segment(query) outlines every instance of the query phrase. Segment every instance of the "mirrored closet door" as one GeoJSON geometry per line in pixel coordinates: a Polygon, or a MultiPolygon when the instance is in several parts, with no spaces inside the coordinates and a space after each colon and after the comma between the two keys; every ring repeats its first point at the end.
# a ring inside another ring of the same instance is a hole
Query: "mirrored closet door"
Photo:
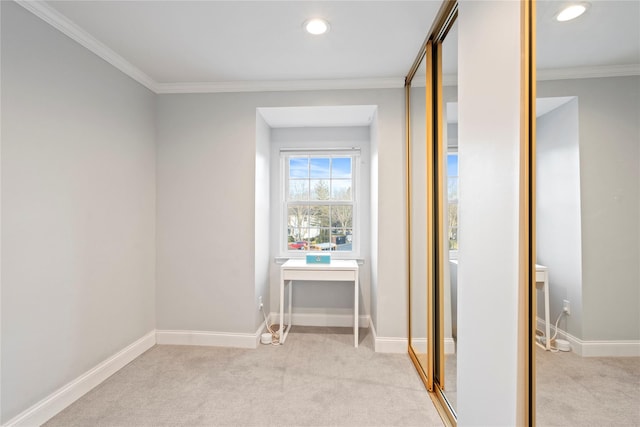
{"type": "Polygon", "coordinates": [[[457,314],[456,293],[457,232],[458,178],[457,158],[458,154],[457,129],[457,5],[455,1],[445,1],[413,66],[406,79],[407,115],[407,197],[409,270],[409,353],[428,390],[433,391],[440,408],[450,423],[456,425],[456,318],[457,314]]]}
{"type": "Polygon", "coordinates": [[[597,1],[576,2],[574,10],[583,12],[572,19],[563,18],[563,11],[569,4],[564,1],[536,1],[536,81],[537,103],[535,161],[535,264],[546,284],[538,282],[536,309],[531,319],[537,330],[531,364],[535,364],[535,415],[537,425],[640,425],[640,320],[640,272],[637,267],[640,256],[640,36],[640,1],[597,1]]]}

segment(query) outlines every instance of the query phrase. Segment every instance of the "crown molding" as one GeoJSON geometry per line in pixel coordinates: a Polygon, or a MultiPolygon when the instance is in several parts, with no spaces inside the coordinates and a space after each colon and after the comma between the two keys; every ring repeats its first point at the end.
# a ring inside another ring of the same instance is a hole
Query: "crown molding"
{"type": "Polygon", "coordinates": [[[631,76],[640,75],[640,64],[631,64],[627,65],[612,65],[602,66],[580,67],[565,68],[557,69],[541,69],[537,71],[536,80],[540,81],[549,80],[579,79],[584,78],[618,77],[625,76],[631,76]]]}
{"type": "Polygon", "coordinates": [[[359,89],[387,89],[404,87],[404,77],[396,78],[343,79],[309,80],[263,81],[214,82],[190,83],[158,83],[155,91],[160,94],[195,93],[253,92],[286,91],[340,90],[359,89]]]}
{"type": "MultiPolygon", "coordinates": [[[[72,21],[47,4],[44,0],[15,0],[18,4],[95,54],[145,87],[158,94],[248,92],[293,91],[368,89],[392,89],[404,87],[404,77],[351,79],[260,81],[240,81],[189,83],[159,83],[92,36],[72,21]]],[[[640,64],[567,68],[557,69],[545,69],[537,71],[537,81],[552,80],[627,76],[640,75],[640,64]]],[[[444,75],[443,82],[445,86],[458,84],[455,75],[444,75]]]]}
{"type": "MultiPolygon", "coordinates": [[[[630,64],[628,65],[612,65],[584,67],[576,67],[553,69],[541,69],[537,71],[536,81],[574,79],[631,76],[640,75],[640,64],[630,64]]],[[[443,74],[443,86],[457,86],[457,74],[443,74]]]]}
{"type": "Polygon", "coordinates": [[[44,21],[72,39],[124,73],[152,91],[157,92],[156,88],[157,84],[153,79],[112,50],[100,42],[76,24],[57,11],[42,0],[16,0],[16,3],[32,13],[44,21]]]}

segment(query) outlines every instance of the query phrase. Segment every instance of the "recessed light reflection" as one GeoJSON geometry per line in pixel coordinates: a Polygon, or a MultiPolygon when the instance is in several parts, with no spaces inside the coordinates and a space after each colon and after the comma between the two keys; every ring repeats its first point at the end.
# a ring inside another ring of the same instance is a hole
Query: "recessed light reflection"
{"type": "Polygon", "coordinates": [[[557,21],[563,22],[571,20],[576,18],[582,15],[587,9],[587,4],[583,3],[577,4],[570,5],[566,7],[561,11],[560,11],[556,17],[557,21]]]}

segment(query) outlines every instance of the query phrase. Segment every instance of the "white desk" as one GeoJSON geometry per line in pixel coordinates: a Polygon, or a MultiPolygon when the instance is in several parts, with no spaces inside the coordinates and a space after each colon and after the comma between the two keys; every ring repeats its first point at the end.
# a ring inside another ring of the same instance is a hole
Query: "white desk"
{"type": "Polygon", "coordinates": [[[536,339],[536,344],[545,349],[546,351],[551,349],[550,337],[549,302],[549,291],[548,268],[544,266],[536,264],[536,274],[535,278],[536,284],[536,288],[543,291],[544,295],[545,315],[545,338],[546,336],[545,346],[542,346],[536,339]]]}
{"type": "Polygon", "coordinates": [[[354,260],[331,260],[331,264],[307,264],[304,259],[290,259],[281,266],[280,273],[281,277],[280,284],[280,344],[284,344],[289,331],[292,325],[292,293],[293,281],[352,281],[354,284],[354,346],[358,348],[358,329],[359,311],[358,307],[359,285],[359,280],[358,276],[359,270],[358,263],[354,260]],[[283,329],[284,325],[284,298],[285,288],[288,284],[289,289],[288,296],[288,324],[286,330],[283,329]]]}

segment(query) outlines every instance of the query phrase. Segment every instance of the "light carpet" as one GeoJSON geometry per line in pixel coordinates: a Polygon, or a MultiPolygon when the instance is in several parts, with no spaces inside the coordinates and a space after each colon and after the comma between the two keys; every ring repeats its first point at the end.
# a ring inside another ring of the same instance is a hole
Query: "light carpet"
{"type": "Polygon", "coordinates": [[[536,395],[537,405],[537,426],[640,426],[640,357],[581,357],[572,352],[563,352],[553,353],[537,348],[536,357],[537,391],[536,395]]]}
{"type": "Polygon", "coordinates": [[[372,339],[368,329],[361,329],[361,342],[359,348],[353,348],[353,336],[350,328],[325,328],[293,327],[284,346],[261,345],[257,350],[213,347],[181,346],[155,346],[46,423],[46,427],[69,426],[443,426],[442,422],[407,354],[383,354],[374,352],[372,339]]]}

